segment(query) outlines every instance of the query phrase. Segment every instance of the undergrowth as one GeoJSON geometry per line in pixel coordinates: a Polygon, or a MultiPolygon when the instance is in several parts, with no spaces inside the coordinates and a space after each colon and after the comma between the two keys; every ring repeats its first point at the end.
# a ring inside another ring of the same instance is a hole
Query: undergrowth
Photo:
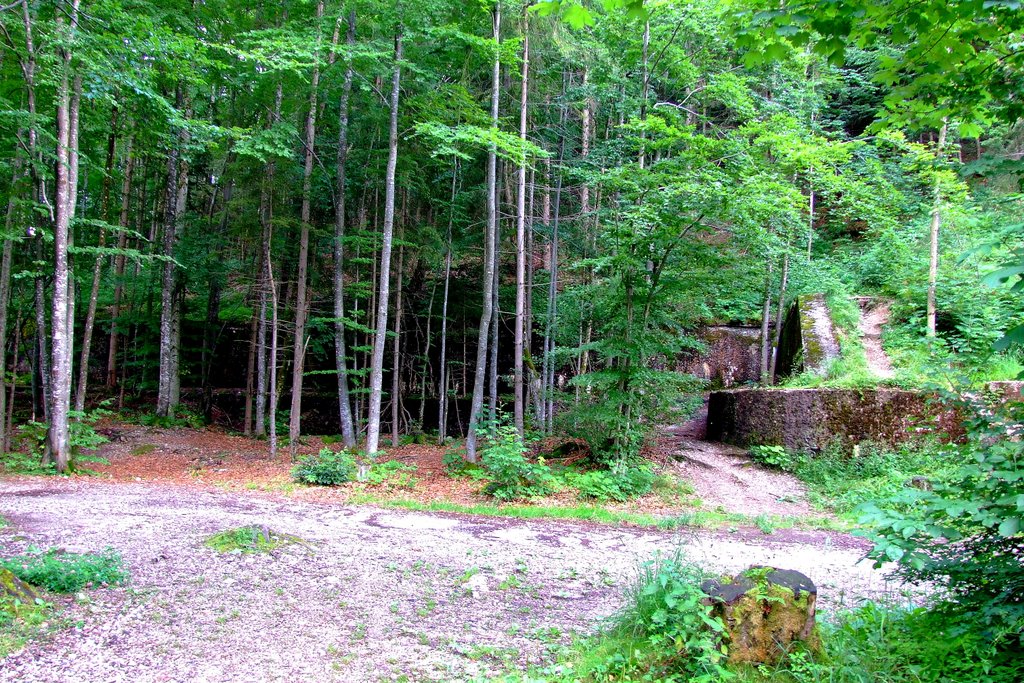
{"type": "Polygon", "coordinates": [[[975,632],[956,627],[961,618],[951,619],[939,611],[920,608],[908,609],[869,601],[858,608],[840,613],[832,620],[819,620],[822,654],[814,656],[802,649],[796,650],[778,664],[745,667],[737,670],[739,682],[748,683],[1017,683],[1024,679],[1024,662],[1007,633],[992,641],[975,632]]]}
{"type": "Polygon", "coordinates": [[[25,603],[0,594],[0,660],[21,649],[26,643],[42,634],[52,625],[54,614],[54,605],[41,599],[29,603],[25,603]]]}
{"type": "Polygon", "coordinates": [[[110,585],[122,585],[130,578],[120,555],[110,548],[100,553],[72,553],[55,548],[44,551],[30,547],[26,554],[0,560],[0,567],[8,569],[26,583],[57,593],[73,593],[86,588],[93,588],[110,585]]]}
{"type": "Polygon", "coordinates": [[[325,447],[318,454],[302,456],[291,472],[293,478],[296,482],[313,485],[330,486],[336,486],[354,480],[358,469],[354,456],[346,451],[335,452],[325,447]]]}
{"type": "Polygon", "coordinates": [[[931,443],[908,444],[893,448],[867,442],[851,447],[837,441],[818,453],[802,451],[791,451],[779,446],[756,446],[750,449],[752,460],[793,474],[808,485],[810,501],[815,505],[833,510],[839,514],[850,515],[860,504],[894,495],[912,485],[926,486],[949,475],[956,465],[955,460],[931,443]]]}

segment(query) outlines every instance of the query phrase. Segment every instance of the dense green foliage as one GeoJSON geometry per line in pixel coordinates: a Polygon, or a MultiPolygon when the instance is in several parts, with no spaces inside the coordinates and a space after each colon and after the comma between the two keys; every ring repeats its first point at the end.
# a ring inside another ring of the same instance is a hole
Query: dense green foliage
{"type": "MultiPolygon", "coordinates": [[[[900,577],[914,583],[942,588],[943,609],[967,615],[970,622],[983,624],[985,633],[1008,636],[1019,647],[1024,646],[1024,564],[1020,561],[1024,550],[1024,446],[1019,438],[1007,438],[1024,424],[1024,404],[996,402],[988,406],[976,398],[961,408],[971,411],[967,444],[946,447],[960,465],[951,473],[923,489],[908,488],[889,499],[863,506],[861,521],[876,544],[872,554],[878,563],[896,561],[900,577]]],[[[962,630],[969,630],[969,624],[961,623],[962,630]]]]}
{"type": "Polygon", "coordinates": [[[861,606],[838,614],[821,623],[822,653],[816,657],[803,650],[797,650],[777,665],[745,668],[739,671],[737,680],[749,683],[861,683],[867,681],[890,683],[939,683],[951,681],[976,681],[980,683],[1014,683],[1024,674],[1024,664],[1010,642],[997,642],[957,627],[956,622],[941,614],[921,608],[911,608],[868,602],[861,606]]]}
{"type": "Polygon", "coordinates": [[[346,451],[333,451],[326,447],[316,454],[302,456],[292,470],[292,476],[295,481],[306,484],[326,486],[336,486],[355,479],[358,469],[355,459],[352,454],[346,451]]]}
{"type": "Polygon", "coordinates": [[[6,568],[27,583],[56,593],[73,593],[86,588],[121,585],[127,582],[129,577],[120,555],[109,548],[101,553],[72,553],[54,547],[46,551],[38,550],[0,560],[0,567],[6,568]]]}
{"type": "Polygon", "coordinates": [[[548,467],[542,462],[531,462],[526,456],[527,450],[514,425],[505,423],[497,425],[487,444],[481,451],[481,465],[490,482],[484,490],[488,494],[501,500],[511,500],[544,495],[552,491],[556,484],[555,478],[548,467]]]}
{"type": "Polygon", "coordinates": [[[869,443],[852,446],[836,441],[821,452],[790,451],[780,446],[754,446],[749,453],[755,462],[792,473],[808,485],[811,502],[854,519],[856,507],[869,502],[889,498],[915,485],[928,486],[934,481],[947,477],[956,469],[959,460],[956,454],[945,452],[934,443],[906,444],[896,448],[869,443]]]}

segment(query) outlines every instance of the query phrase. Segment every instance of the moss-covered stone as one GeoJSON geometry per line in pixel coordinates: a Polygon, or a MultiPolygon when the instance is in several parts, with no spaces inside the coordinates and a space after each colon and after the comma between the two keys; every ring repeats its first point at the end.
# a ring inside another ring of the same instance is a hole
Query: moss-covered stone
{"type": "Polygon", "coordinates": [[[702,587],[713,607],[713,615],[721,619],[727,628],[725,637],[729,664],[777,662],[798,642],[813,650],[819,649],[820,644],[815,625],[815,608],[817,589],[811,580],[800,572],[764,567],[752,567],[739,575],[705,582],[702,587]]]}

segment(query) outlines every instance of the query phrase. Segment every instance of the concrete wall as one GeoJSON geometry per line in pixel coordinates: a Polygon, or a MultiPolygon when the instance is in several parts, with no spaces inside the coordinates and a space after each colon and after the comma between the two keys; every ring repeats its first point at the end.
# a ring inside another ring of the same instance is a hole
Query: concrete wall
{"type": "Polygon", "coordinates": [[[706,350],[701,353],[691,353],[682,357],[676,365],[675,369],[708,381],[711,388],[728,388],[759,380],[760,349],[760,327],[724,326],[710,326],[697,330],[696,337],[706,345],[706,350]]]}
{"type": "Polygon", "coordinates": [[[946,432],[957,438],[962,433],[957,416],[947,410],[937,411],[929,396],[918,392],[884,388],[865,390],[831,389],[745,389],[712,392],[709,399],[707,431],[707,439],[743,446],[758,445],[782,445],[791,449],[821,449],[837,439],[852,443],[871,441],[893,445],[930,432],[946,432]]]}

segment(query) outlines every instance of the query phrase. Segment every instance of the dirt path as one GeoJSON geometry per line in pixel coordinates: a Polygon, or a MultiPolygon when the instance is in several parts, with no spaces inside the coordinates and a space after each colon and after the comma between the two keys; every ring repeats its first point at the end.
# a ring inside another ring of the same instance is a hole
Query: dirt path
{"type": "Polygon", "coordinates": [[[708,442],[680,436],[672,440],[677,461],[675,468],[677,475],[691,483],[705,508],[719,508],[731,513],[740,513],[753,517],[767,515],[800,517],[821,516],[821,512],[813,510],[806,500],[806,488],[800,481],[791,475],[757,466],[751,462],[747,450],[727,444],[708,442]]]}
{"type": "Polygon", "coordinates": [[[890,315],[891,301],[869,297],[857,297],[856,299],[861,309],[860,330],[869,370],[879,378],[886,379],[894,377],[895,373],[890,359],[883,349],[882,342],[882,327],[889,322],[890,315]]]}
{"type": "Polygon", "coordinates": [[[0,681],[320,681],[435,680],[453,681],[488,675],[506,665],[539,661],[553,642],[567,642],[569,631],[588,630],[619,606],[623,588],[639,560],[680,547],[687,557],[714,571],[739,570],[757,562],[804,571],[818,583],[823,607],[890,591],[881,574],[862,561],[864,542],[837,533],[780,531],[770,538],[752,533],[677,533],[541,521],[492,520],[311,503],[148,483],[117,483],[92,480],[21,479],[0,481],[0,511],[13,525],[0,533],[0,554],[21,553],[28,544],[89,552],[111,546],[122,553],[133,578],[130,588],[101,590],[65,606],[69,627],[47,642],[35,643],[0,664],[0,681]],[[219,555],[201,544],[204,536],[254,522],[307,539],[313,550],[295,545],[270,555],[219,555]]]}

